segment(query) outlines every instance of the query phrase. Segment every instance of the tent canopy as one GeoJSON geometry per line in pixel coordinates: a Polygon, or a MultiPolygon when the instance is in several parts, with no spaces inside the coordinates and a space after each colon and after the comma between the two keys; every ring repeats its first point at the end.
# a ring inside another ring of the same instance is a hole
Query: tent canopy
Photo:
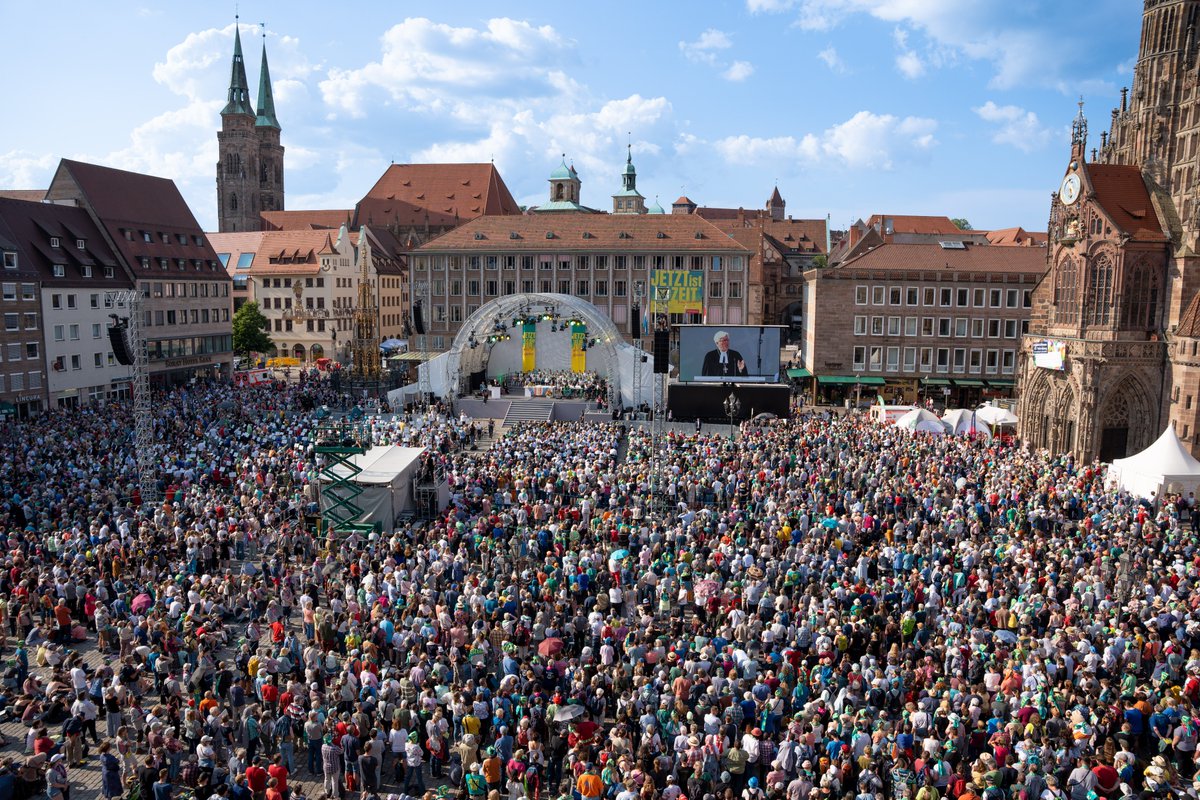
{"type": "Polygon", "coordinates": [[[947,431],[941,420],[933,413],[925,409],[914,408],[895,420],[894,426],[913,432],[920,431],[943,434],[947,431]]]}
{"type": "Polygon", "coordinates": [[[970,409],[950,409],[943,414],[942,421],[953,435],[963,435],[976,434],[991,438],[991,430],[987,423],[970,409]]]}
{"type": "MultiPolygon", "coordinates": [[[[425,448],[386,445],[373,447],[364,454],[352,457],[350,461],[362,471],[353,480],[360,485],[386,485],[394,482],[419,459],[425,448]]],[[[344,468],[335,466],[332,471],[343,476],[348,473],[344,468]]]]}
{"type": "Polygon", "coordinates": [[[1173,427],[1168,427],[1161,436],[1145,450],[1130,457],[1114,460],[1108,471],[1106,482],[1112,488],[1123,490],[1139,497],[1148,498],[1153,494],[1159,495],[1166,490],[1194,491],[1200,483],[1200,462],[1192,456],[1176,435],[1173,427]]]}

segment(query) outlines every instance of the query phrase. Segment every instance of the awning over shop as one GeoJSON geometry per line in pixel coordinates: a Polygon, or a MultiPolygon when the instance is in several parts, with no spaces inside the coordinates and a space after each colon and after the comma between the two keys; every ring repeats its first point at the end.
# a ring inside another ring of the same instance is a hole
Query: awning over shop
{"type": "Polygon", "coordinates": [[[1007,389],[1015,387],[1015,381],[1006,379],[988,379],[986,382],[990,387],[1007,389]]]}
{"type": "Polygon", "coordinates": [[[948,386],[952,384],[949,379],[935,377],[935,378],[922,378],[922,384],[928,386],[948,386]]]}
{"type": "Polygon", "coordinates": [[[789,378],[796,379],[811,378],[812,374],[809,370],[801,368],[787,369],[787,375],[789,378]]]}
{"type": "Polygon", "coordinates": [[[832,384],[849,385],[860,384],[866,386],[885,385],[885,381],[882,377],[872,376],[830,376],[818,376],[818,383],[827,385],[832,384]]]}
{"type": "Polygon", "coordinates": [[[954,384],[959,387],[982,387],[986,384],[981,380],[971,379],[954,379],[954,384]]]}

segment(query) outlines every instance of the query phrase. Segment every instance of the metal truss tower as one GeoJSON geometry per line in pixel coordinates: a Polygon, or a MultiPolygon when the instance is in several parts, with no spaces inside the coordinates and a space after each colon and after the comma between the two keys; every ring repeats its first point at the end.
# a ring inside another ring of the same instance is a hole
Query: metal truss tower
{"type": "Polygon", "coordinates": [[[363,470],[353,462],[353,457],[366,453],[371,444],[370,426],[362,422],[344,420],[322,424],[317,431],[315,452],[325,456],[325,462],[318,473],[322,481],[319,485],[321,513],[325,528],[330,534],[372,530],[372,525],[361,522],[364,512],[355,500],[365,491],[354,481],[363,470]]]}
{"type": "MultiPolygon", "coordinates": [[[[651,486],[652,511],[661,512],[665,510],[665,486],[663,482],[665,467],[665,456],[664,452],[667,409],[666,398],[668,373],[664,371],[653,373],[653,394],[651,432],[652,461],[651,486]]],[[[652,295],[650,309],[654,322],[653,331],[670,331],[669,314],[669,303],[671,292],[669,287],[656,286],[651,288],[652,295]]]]}
{"type": "Polygon", "coordinates": [[[157,453],[154,423],[154,413],[149,384],[147,344],[143,333],[142,290],[136,289],[106,293],[114,307],[124,307],[129,311],[125,325],[128,344],[133,357],[132,370],[134,445],[137,460],[139,493],[144,507],[149,508],[156,506],[161,498],[158,488],[157,467],[157,453]]]}

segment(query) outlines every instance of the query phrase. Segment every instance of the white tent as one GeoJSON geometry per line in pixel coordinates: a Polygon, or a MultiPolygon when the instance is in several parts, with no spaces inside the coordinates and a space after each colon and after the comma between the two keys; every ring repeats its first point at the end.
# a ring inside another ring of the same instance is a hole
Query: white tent
{"type": "Polygon", "coordinates": [[[942,420],[949,432],[955,435],[969,435],[974,434],[983,436],[990,439],[992,434],[990,428],[986,422],[970,409],[949,409],[943,414],[942,420]]]}
{"type": "MultiPolygon", "coordinates": [[[[364,490],[353,502],[364,511],[364,520],[372,523],[380,522],[388,532],[394,526],[396,518],[415,509],[415,500],[413,496],[413,479],[419,466],[419,458],[426,448],[385,445],[373,447],[364,454],[351,458],[352,463],[361,470],[352,480],[364,490]]],[[[344,476],[348,474],[344,467],[334,467],[334,473],[344,476]]],[[[322,508],[327,507],[326,497],[322,495],[322,508]]]]}
{"type": "Polygon", "coordinates": [[[1167,490],[1186,492],[1195,491],[1200,482],[1200,464],[1180,441],[1172,427],[1168,427],[1157,441],[1141,452],[1123,459],[1115,459],[1109,468],[1105,481],[1109,488],[1124,490],[1139,498],[1149,498],[1153,492],[1157,497],[1167,490]]]}
{"type": "Polygon", "coordinates": [[[976,412],[977,418],[991,425],[1013,425],[1017,424],[1018,420],[1017,416],[1010,411],[1006,409],[996,406],[985,405],[980,407],[976,412]]]}
{"type": "Polygon", "coordinates": [[[926,409],[914,408],[894,421],[894,425],[910,432],[920,431],[939,434],[946,434],[946,427],[936,415],[926,409]]]}

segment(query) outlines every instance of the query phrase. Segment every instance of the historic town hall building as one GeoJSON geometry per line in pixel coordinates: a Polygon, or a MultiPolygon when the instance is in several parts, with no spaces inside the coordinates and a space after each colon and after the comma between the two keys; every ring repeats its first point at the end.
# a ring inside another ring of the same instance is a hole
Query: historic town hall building
{"type": "Polygon", "coordinates": [[[1200,49],[1196,37],[1200,0],[1146,0],[1139,52],[1131,94],[1122,89],[1120,106],[1112,110],[1111,126],[1089,150],[1087,122],[1081,109],[1073,124],[1071,153],[1058,191],[1052,196],[1048,232],[1048,271],[1035,292],[1029,333],[1024,339],[1020,361],[1020,415],[1023,437],[1030,445],[1106,461],[1134,453],[1151,444],[1168,424],[1194,453],[1200,452],[1200,211],[1198,146],[1200,142],[1200,49]]]}

